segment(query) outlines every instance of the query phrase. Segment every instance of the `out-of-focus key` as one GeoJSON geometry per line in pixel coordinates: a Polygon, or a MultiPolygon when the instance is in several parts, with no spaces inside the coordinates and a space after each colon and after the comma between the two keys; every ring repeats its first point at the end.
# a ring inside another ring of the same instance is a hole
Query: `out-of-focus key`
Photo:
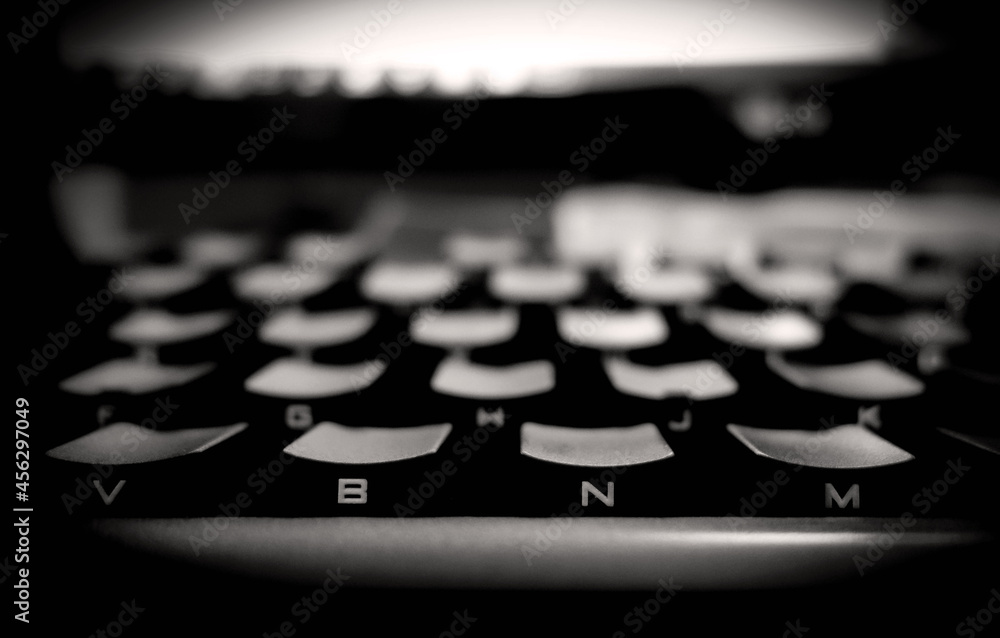
{"type": "Polygon", "coordinates": [[[205,231],[185,236],[180,243],[180,259],[187,265],[197,269],[218,270],[230,269],[257,260],[262,252],[262,242],[260,237],[253,234],[221,231],[205,231]]]}
{"type": "Polygon", "coordinates": [[[815,365],[789,361],[779,353],[768,353],[766,360],[768,367],[780,377],[802,389],[820,392],[837,397],[870,401],[892,400],[916,396],[924,392],[924,383],[881,360],[868,360],[842,364],[815,365]]]}
{"type": "Polygon", "coordinates": [[[448,259],[453,263],[461,267],[480,269],[515,262],[522,258],[528,251],[528,243],[517,237],[498,235],[493,236],[465,233],[456,233],[446,237],[443,248],[448,259]]]}
{"type": "Polygon", "coordinates": [[[556,304],[568,302],[582,294],[588,282],[582,270],[568,266],[540,265],[509,265],[498,267],[491,271],[487,281],[488,291],[495,297],[508,303],[523,304],[535,303],[546,304],[556,304]]]}
{"type": "Polygon", "coordinates": [[[884,315],[872,315],[857,313],[846,313],[843,318],[851,327],[861,333],[884,342],[896,345],[902,340],[921,333],[927,341],[926,345],[953,345],[968,342],[969,332],[948,314],[944,315],[945,320],[939,319],[939,313],[946,311],[914,310],[902,314],[884,315]]]}
{"type": "Polygon", "coordinates": [[[450,349],[484,347],[504,343],[512,339],[516,333],[519,325],[518,311],[512,307],[499,309],[475,309],[446,311],[430,318],[416,317],[411,323],[410,332],[414,341],[425,345],[450,349]]]}
{"type": "Polygon", "coordinates": [[[598,349],[619,351],[643,348],[661,344],[667,339],[669,332],[666,320],[658,309],[650,308],[621,309],[610,312],[600,308],[586,308],[562,307],[557,310],[557,326],[560,337],[571,344],[598,349]]]}
{"type": "Polygon", "coordinates": [[[293,399],[310,399],[332,397],[362,390],[368,387],[380,377],[386,366],[378,360],[345,365],[333,365],[323,364],[299,358],[282,358],[272,362],[259,370],[246,379],[244,386],[247,391],[269,397],[293,399]]]}
{"type": "Polygon", "coordinates": [[[559,464],[583,467],[608,467],[633,466],[673,457],[674,452],[652,423],[623,427],[581,428],[547,425],[527,422],[521,428],[521,454],[532,458],[559,464]]]}
{"type": "Polygon", "coordinates": [[[673,266],[653,271],[648,278],[633,285],[626,296],[643,303],[668,306],[694,304],[703,302],[713,294],[715,286],[711,278],[704,270],[692,267],[673,266]]]}
{"type": "Polygon", "coordinates": [[[291,264],[275,263],[265,263],[237,272],[232,278],[232,286],[237,297],[245,301],[266,300],[275,300],[294,303],[324,291],[337,281],[339,275],[329,270],[318,270],[307,271],[291,264]]]}
{"type": "Polygon", "coordinates": [[[280,311],[268,319],[260,328],[259,335],[262,342],[293,349],[307,349],[338,345],[354,341],[368,332],[377,321],[377,312],[371,308],[358,308],[321,312],[307,312],[299,308],[288,308],[280,311]]]}
{"type": "Polygon", "coordinates": [[[79,395],[95,396],[105,392],[121,392],[132,395],[137,395],[162,391],[189,383],[206,375],[215,368],[215,364],[210,362],[191,365],[168,365],[137,359],[115,359],[103,363],[65,379],[59,385],[61,390],[79,395]]]}
{"type": "Polygon", "coordinates": [[[96,430],[52,449],[46,453],[50,457],[71,462],[98,465],[131,465],[165,460],[202,452],[238,434],[247,428],[247,423],[239,423],[227,426],[194,428],[160,431],[129,423],[118,422],[96,430]]]}
{"type": "Polygon", "coordinates": [[[463,398],[493,400],[511,399],[532,396],[551,391],[555,383],[555,372],[551,362],[544,360],[532,361],[503,366],[497,366],[478,364],[459,356],[449,356],[438,365],[431,379],[431,387],[436,393],[463,398]]]}
{"type": "Polygon", "coordinates": [[[794,303],[808,305],[831,305],[838,299],[842,291],[842,285],[832,272],[817,267],[789,266],[774,268],[760,268],[733,274],[734,279],[763,301],[769,302],[775,299],[786,299],[794,303]]]}
{"type": "Polygon", "coordinates": [[[292,263],[308,265],[323,270],[338,272],[356,265],[368,258],[376,250],[371,240],[358,233],[331,233],[306,232],[296,234],[287,241],[285,248],[285,258],[292,263]]]}
{"type": "Polygon", "coordinates": [[[835,469],[858,469],[880,467],[902,463],[914,459],[913,455],[872,432],[863,425],[842,425],[823,430],[788,430],[761,428],[729,424],[726,429],[749,449],[760,456],[790,464],[816,468],[835,469]]]}
{"type": "Polygon", "coordinates": [[[422,263],[384,262],[372,265],[364,274],[359,283],[362,294],[369,300],[387,305],[408,306],[431,303],[452,293],[456,290],[460,282],[459,274],[455,269],[445,264],[422,263]]]}
{"type": "Polygon", "coordinates": [[[111,326],[108,332],[111,338],[121,342],[136,345],[162,345],[193,340],[222,330],[233,318],[233,313],[228,311],[215,311],[181,315],[155,309],[142,308],[134,311],[111,326]]]}
{"type": "Polygon", "coordinates": [[[125,298],[135,303],[144,303],[161,300],[178,294],[192,290],[203,284],[207,278],[206,272],[184,265],[139,265],[125,268],[122,272],[127,278],[121,294],[125,298]]]}
{"type": "Polygon", "coordinates": [[[621,393],[648,399],[657,400],[673,397],[683,397],[695,400],[709,400],[729,396],[737,392],[739,386],[724,368],[715,361],[707,360],[682,362],[657,366],[649,366],[637,364],[620,355],[605,356],[603,362],[604,368],[613,386],[621,393]]]}
{"type": "Polygon", "coordinates": [[[721,340],[760,350],[797,350],[815,347],[822,341],[823,329],[815,320],[801,312],[789,309],[771,310],[757,312],[718,307],[712,307],[704,310],[700,317],[702,324],[712,335],[721,340]]]}
{"type": "Polygon", "coordinates": [[[378,427],[351,427],[329,422],[318,424],[285,448],[285,452],[295,457],[327,463],[346,464],[362,464],[385,463],[417,458],[436,453],[453,428],[450,424],[438,424],[392,428],[378,427]]]}

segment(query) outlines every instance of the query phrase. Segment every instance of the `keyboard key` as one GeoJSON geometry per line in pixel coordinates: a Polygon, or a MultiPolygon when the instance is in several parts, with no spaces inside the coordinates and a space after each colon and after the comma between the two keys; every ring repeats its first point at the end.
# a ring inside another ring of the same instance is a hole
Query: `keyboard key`
{"type": "Polygon", "coordinates": [[[98,465],[127,465],[154,462],[202,452],[238,434],[247,428],[247,423],[239,423],[227,426],[195,428],[160,431],[129,423],[119,422],[98,429],[48,451],[47,456],[65,461],[98,465]]]}
{"type": "Polygon", "coordinates": [[[789,464],[815,468],[857,469],[880,467],[906,462],[914,458],[910,453],[894,445],[861,425],[842,425],[823,430],[781,430],[729,424],[726,429],[748,448],[757,455],[789,464]]]}
{"type": "Polygon", "coordinates": [[[632,466],[673,457],[673,451],[652,423],[625,427],[579,428],[549,425],[527,422],[521,428],[521,453],[528,457],[559,464],[583,467],[599,467],[632,466]]]}
{"type": "Polygon", "coordinates": [[[369,332],[375,324],[378,317],[376,311],[371,308],[357,308],[320,312],[307,312],[299,308],[288,308],[277,312],[266,320],[259,330],[259,338],[265,343],[295,349],[310,349],[351,343],[369,332]]]}
{"type": "Polygon", "coordinates": [[[386,463],[411,459],[436,453],[452,430],[451,424],[440,424],[389,428],[385,427],[351,427],[329,422],[324,422],[317,425],[285,448],[285,452],[299,458],[327,463],[348,464],[363,464],[386,463]]]}
{"type": "Polygon", "coordinates": [[[251,267],[235,274],[232,278],[233,290],[237,297],[245,301],[267,300],[279,303],[295,303],[320,293],[336,283],[338,274],[325,270],[316,270],[308,271],[293,264],[281,263],[267,263],[251,267]]]}
{"type": "Polygon", "coordinates": [[[669,332],[665,318],[659,310],[653,308],[615,309],[562,307],[557,310],[557,327],[561,338],[574,346],[582,346],[604,350],[628,350],[649,347],[661,344],[667,339],[669,332]]]}
{"type": "Polygon", "coordinates": [[[180,315],[157,309],[141,308],[134,311],[111,326],[108,335],[115,340],[133,345],[162,345],[193,340],[220,331],[233,320],[233,313],[228,311],[215,311],[180,315]]]}
{"type": "Polygon", "coordinates": [[[715,290],[715,285],[711,278],[703,269],[676,266],[654,270],[647,279],[634,285],[628,297],[638,302],[655,305],[670,306],[702,303],[711,297],[715,290]]]}
{"type": "Polygon", "coordinates": [[[445,311],[439,314],[423,316],[415,314],[410,326],[410,333],[414,341],[425,345],[449,349],[483,347],[500,344],[510,341],[517,332],[519,322],[518,311],[512,307],[498,309],[474,309],[445,311]]]}
{"type": "Polygon", "coordinates": [[[370,239],[359,233],[337,233],[303,232],[290,237],[286,243],[284,254],[288,262],[308,267],[337,272],[352,268],[370,257],[377,248],[370,239]]]}
{"type": "Polygon", "coordinates": [[[776,299],[784,299],[796,304],[812,306],[829,306],[836,302],[842,291],[842,285],[832,272],[814,267],[796,266],[787,266],[772,268],[760,268],[749,271],[737,272],[732,273],[733,278],[767,304],[776,299]]]}
{"type": "Polygon", "coordinates": [[[312,399],[333,397],[353,392],[359,392],[367,388],[379,378],[387,366],[380,361],[375,360],[347,365],[331,365],[314,362],[306,359],[289,357],[276,360],[251,375],[244,384],[246,390],[263,396],[287,399],[312,399]]]}
{"type": "Polygon", "coordinates": [[[780,377],[802,389],[820,392],[838,397],[870,401],[892,400],[920,395],[925,390],[923,382],[893,367],[883,360],[869,360],[840,364],[818,365],[793,362],[777,353],[768,353],[766,360],[769,368],[780,377]]]}
{"type": "Polygon", "coordinates": [[[586,288],[587,278],[582,270],[566,266],[548,265],[509,265],[497,267],[491,271],[487,280],[487,286],[490,294],[503,301],[516,304],[547,304],[554,305],[568,302],[580,296],[586,288]]]}
{"type": "Polygon", "coordinates": [[[760,350],[796,350],[816,347],[823,339],[823,329],[814,319],[798,311],[789,309],[776,309],[757,312],[718,307],[712,307],[704,310],[700,317],[704,326],[712,335],[721,340],[760,350]]]}
{"type": "Polygon", "coordinates": [[[739,387],[737,383],[721,365],[711,360],[689,361],[656,366],[649,366],[633,363],[623,356],[606,356],[603,361],[605,371],[615,389],[624,394],[654,400],[659,400],[671,397],[684,397],[696,400],[707,400],[725,397],[736,393],[739,387]]]}
{"type": "Polygon", "coordinates": [[[216,368],[215,364],[210,362],[191,365],[168,365],[137,359],[116,359],[103,363],[65,379],[59,384],[59,388],[70,393],[87,396],[94,396],[107,392],[121,392],[132,395],[160,392],[175,387],[187,384],[203,377],[216,368]]]}
{"type": "Polygon", "coordinates": [[[458,233],[447,236],[444,243],[444,251],[449,261],[460,267],[479,269],[515,262],[527,254],[529,247],[525,241],[517,237],[498,235],[494,236],[465,233],[458,233]]]}
{"type": "Polygon", "coordinates": [[[188,265],[138,265],[124,270],[131,277],[120,294],[126,299],[135,303],[145,303],[162,300],[194,289],[203,284],[207,279],[207,273],[189,266],[188,265]]]}
{"type": "Polygon", "coordinates": [[[499,400],[526,397],[545,393],[551,391],[555,384],[555,372],[551,362],[544,360],[540,360],[501,366],[483,365],[472,362],[463,357],[453,355],[446,358],[438,365],[431,380],[431,389],[440,394],[468,399],[499,400]]]}
{"type": "Polygon", "coordinates": [[[432,303],[456,292],[460,283],[459,272],[446,264],[425,263],[383,262],[374,264],[363,274],[359,284],[362,294],[369,300],[387,305],[408,306],[432,303]]]}
{"type": "Polygon", "coordinates": [[[949,314],[945,314],[945,322],[939,318],[942,310],[934,311],[923,309],[915,309],[904,313],[885,315],[873,315],[857,313],[845,313],[844,320],[854,329],[863,334],[888,344],[897,345],[901,340],[910,339],[919,334],[927,341],[924,345],[954,345],[966,343],[970,336],[968,330],[949,314]]]}
{"type": "Polygon", "coordinates": [[[263,249],[262,237],[253,234],[221,231],[204,231],[185,236],[180,242],[179,255],[181,261],[186,265],[199,270],[226,270],[249,263],[259,258],[263,249]]]}

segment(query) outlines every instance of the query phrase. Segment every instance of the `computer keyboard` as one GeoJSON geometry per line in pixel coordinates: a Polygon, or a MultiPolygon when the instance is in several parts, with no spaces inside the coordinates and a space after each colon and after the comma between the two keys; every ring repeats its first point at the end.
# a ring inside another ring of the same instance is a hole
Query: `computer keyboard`
{"type": "Polygon", "coordinates": [[[548,588],[638,588],[664,567],[699,590],[790,586],[860,578],[881,568],[863,550],[900,529],[894,561],[995,544],[999,444],[995,427],[995,253],[998,225],[980,226],[975,211],[955,211],[946,242],[936,229],[921,231],[920,210],[909,211],[913,233],[889,255],[864,256],[882,237],[851,244],[837,220],[854,214],[833,204],[865,193],[783,192],[730,199],[679,189],[613,185],[571,191],[553,212],[551,236],[517,234],[513,226],[482,231],[465,200],[435,228],[420,214],[421,196],[372,204],[361,229],[298,228],[279,236],[202,228],[105,272],[121,281],[88,330],[69,374],[52,391],[65,417],[48,452],[53,491],[68,527],[182,559],[253,573],[306,577],[315,561],[343,564],[359,584],[548,588]],[[834,210],[795,221],[781,211],[812,202],[834,210]],[[632,207],[631,219],[586,217],[605,205],[632,207]],[[961,306],[952,292],[980,288],[961,306]],[[722,555],[734,562],[724,573],[711,567],[722,555]],[[456,543],[462,551],[434,561],[435,554],[456,543]],[[466,228],[452,225],[455,212],[465,214],[466,228]]]}
{"type": "MultiPolygon", "coordinates": [[[[147,630],[187,631],[198,610],[225,608],[217,623],[245,635],[280,635],[283,621],[305,633],[288,606],[338,574],[337,611],[309,629],[360,634],[388,596],[401,599],[381,625],[437,635],[440,610],[484,618],[477,630],[524,628],[506,608],[552,615],[529,630],[632,633],[622,617],[666,585],[675,592],[655,626],[689,631],[720,608],[731,612],[714,622],[727,631],[776,630],[799,619],[817,636],[920,627],[919,615],[897,616],[931,578],[948,585],[928,626],[950,631],[977,594],[991,591],[997,572],[998,442],[995,423],[995,285],[991,281],[1000,224],[984,215],[996,202],[958,193],[912,194],[905,209],[852,244],[842,227],[869,193],[850,189],[790,190],[727,197],[687,188],[615,183],[572,188],[527,232],[518,233],[511,216],[523,211],[523,197],[450,195],[445,183],[403,194],[376,194],[347,221],[279,214],[284,230],[204,220],[165,241],[134,246],[121,259],[68,272],[66,301],[77,327],[60,324],[51,339],[69,344],[30,382],[32,407],[45,414],[44,503],[53,562],[86,572],[93,588],[67,604],[87,632],[102,622],[110,603],[150,601],[147,630]],[[859,621],[861,611],[895,610],[873,624],[859,621]],[[953,213],[944,221],[933,214],[946,204],[953,213]]],[[[226,193],[235,206],[258,186],[247,184],[226,193]]],[[[127,185],[159,194],[153,177],[127,185]]]]}

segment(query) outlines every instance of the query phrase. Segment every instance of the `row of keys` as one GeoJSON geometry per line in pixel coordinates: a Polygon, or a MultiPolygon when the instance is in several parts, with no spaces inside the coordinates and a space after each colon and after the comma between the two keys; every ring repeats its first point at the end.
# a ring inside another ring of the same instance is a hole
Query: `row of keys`
{"type": "MultiPolygon", "coordinates": [[[[753,427],[730,424],[726,430],[756,455],[795,466],[831,469],[858,469],[888,466],[912,460],[915,456],[859,424],[842,425],[823,430],[785,430],[753,427]]],[[[556,464],[583,467],[628,467],[672,458],[676,454],[653,423],[621,427],[577,428],[526,422],[520,429],[520,452],[524,456],[556,464]]],[[[352,465],[391,463],[435,454],[452,431],[452,425],[446,423],[391,428],[346,426],[322,421],[285,447],[284,452],[298,458],[327,463],[352,465]]],[[[49,450],[48,456],[65,461],[98,465],[128,465],[154,462],[202,452],[244,431],[247,423],[218,427],[158,431],[119,421],[49,450]]],[[[938,429],[942,433],[1000,456],[1000,439],[938,429]]]]}

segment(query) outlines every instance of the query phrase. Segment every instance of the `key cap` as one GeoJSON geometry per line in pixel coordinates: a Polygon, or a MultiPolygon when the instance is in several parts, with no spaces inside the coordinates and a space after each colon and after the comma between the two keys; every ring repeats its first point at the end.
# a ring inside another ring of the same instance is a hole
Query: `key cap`
{"type": "Polygon", "coordinates": [[[823,339],[823,329],[816,321],[799,311],[788,309],[777,309],[760,312],[746,311],[717,307],[711,307],[704,310],[700,317],[701,322],[712,335],[723,341],[739,344],[758,350],[798,350],[817,346],[823,339]]]}
{"type": "Polygon", "coordinates": [[[354,341],[369,332],[376,323],[377,314],[374,309],[365,307],[323,312],[307,312],[299,308],[291,308],[280,310],[266,320],[260,329],[259,336],[262,342],[297,350],[303,350],[344,344],[354,341]]]}
{"type": "Polygon", "coordinates": [[[351,427],[329,422],[324,422],[317,425],[285,448],[286,452],[299,458],[328,463],[359,464],[387,463],[415,458],[436,453],[451,432],[452,424],[440,424],[392,428],[380,427],[351,427]]]}
{"type": "Polygon", "coordinates": [[[436,393],[462,398],[488,400],[501,400],[527,397],[548,392],[555,386],[555,371],[550,361],[540,360],[502,366],[480,365],[460,356],[449,356],[442,361],[436,369],[431,380],[431,387],[436,393]]]}
{"type": "Polygon", "coordinates": [[[520,429],[520,461],[512,469],[520,487],[516,493],[533,495],[530,502],[516,502],[508,495],[508,507],[521,509],[521,514],[570,518],[589,516],[656,515],[678,510],[682,499],[674,498],[679,490],[672,490],[668,498],[657,497],[657,490],[680,479],[673,450],[652,422],[623,426],[580,427],[543,424],[529,420],[520,429]]]}
{"type": "Polygon", "coordinates": [[[940,432],[957,440],[962,441],[978,448],[996,455],[1000,455],[1000,436],[987,436],[976,434],[960,432],[945,428],[937,428],[940,432]]]}
{"type": "Polygon", "coordinates": [[[115,422],[48,450],[51,488],[61,493],[60,499],[67,515],[147,517],[152,516],[218,516],[218,503],[232,499],[237,481],[245,475],[238,462],[252,446],[246,422],[223,426],[169,428],[182,423],[174,416],[161,422],[150,419],[134,422],[115,422]]]}
{"type": "Polygon", "coordinates": [[[306,232],[296,234],[288,239],[285,248],[285,258],[288,262],[302,265],[308,268],[316,268],[333,272],[341,272],[356,266],[370,257],[376,249],[371,240],[360,233],[335,233],[306,232]]]}
{"type": "Polygon", "coordinates": [[[207,279],[207,273],[185,265],[162,265],[144,264],[124,268],[124,272],[131,277],[120,294],[128,300],[134,303],[145,303],[158,301],[190,291],[203,284],[207,279]]]}
{"type": "Polygon", "coordinates": [[[525,241],[517,237],[501,235],[483,235],[461,232],[451,234],[445,238],[444,247],[444,252],[449,261],[460,267],[475,269],[483,269],[494,266],[516,262],[527,254],[529,247],[525,241]]]}
{"type": "Polygon", "coordinates": [[[521,453],[526,456],[547,462],[583,467],[631,466],[669,458],[674,454],[653,423],[624,427],[588,428],[584,429],[527,422],[521,427],[521,453]]]}
{"type": "Polygon", "coordinates": [[[615,309],[562,307],[557,310],[557,327],[561,338],[573,345],[605,350],[626,350],[649,347],[663,343],[667,339],[669,332],[667,324],[662,314],[655,308],[615,309]]]}
{"type": "Polygon", "coordinates": [[[255,261],[262,255],[263,243],[262,238],[254,234],[228,231],[214,230],[193,233],[182,238],[179,247],[179,257],[184,264],[197,270],[228,270],[255,261]]]}
{"type": "Polygon", "coordinates": [[[706,400],[720,398],[732,395],[738,390],[738,384],[721,365],[711,360],[690,361],[656,366],[648,366],[636,364],[620,356],[606,356],[603,361],[604,368],[615,388],[622,393],[648,399],[659,400],[671,397],[684,397],[696,400],[706,400]]]}
{"type": "Polygon", "coordinates": [[[359,284],[362,294],[371,301],[392,306],[411,306],[431,303],[455,293],[461,281],[458,271],[447,265],[436,263],[381,262],[371,265],[361,278],[359,284]]]}
{"type": "Polygon", "coordinates": [[[112,339],[135,346],[154,346],[194,340],[220,331],[233,320],[233,313],[228,311],[214,311],[181,315],[158,309],[141,308],[134,311],[114,324],[109,329],[109,335],[112,339]]]}
{"type": "Polygon", "coordinates": [[[215,364],[210,362],[191,365],[167,365],[135,359],[116,359],[103,363],[65,379],[58,385],[61,390],[75,394],[87,396],[94,396],[107,392],[121,392],[131,395],[136,395],[161,392],[190,383],[205,376],[215,369],[215,364]]]}
{"type": "Polygon", "coordinates": [[[882,401],[916,396],[924,392],[924,385],[922,381],[894,368],[884,361],[875,359],[842,364],[822,365],[804,364],[790,361],[778,353],[771,352],[765,358],[770,369],[784,379],[802,389],[821,392],[838,397],[870,401],[882,401]]]}
{"type": "Polygon", "coordinates": [[[902,339],[912,339],[914,335],[920,335],[926,340],[924,345],[957,345],[969,341],[969,331],[944,310],[933,311],[926,309],[915,309],[900,314],[880,315],[872,315],[857,313],[845,313],[844,320],[853,328],[859,332],[888,344],[897,345],[902,339]]]}
{"type": "Polygon", "coordinates": [[[154,462],[202,452],[245,430],[247,423],[239,423],[227,426],[159,431],[124,422],[116,422],[49,450],[46,454],[50,457],[70,462],[97,465],[127,465],[154,462]]]}
{"type": "Polygon", "coordinates": [[[843,425],[824,430],[781,430],[751,427],[731,424],[726,429],[755,454],[792,465],[799,465],[816,468],[854,469],[882,467],[912,460],[912,455],[860,425],[843,425]]]}
{"type": "Polygon", "coordinates": [[[498,309],[469,309],[445,311],[431,318],[423,318],[416,314],[410,325],[410,333],[414,341],[425,345],[449,349],[460,348],[475,348],[500,344],[510,341],[517,332],[519,323],[518,311],[512,307],[498,309]]]}
{"type": "Polygon", "coordinates": [[[285,399],[318,399],[334,397],[364,390],[377,380],[385,369],[386,365],[377,360],[346,365],[329,365],[298,358],[289,357],[276,360],[249,376],[244,384],[247,391],[264,396],[285,399]]]}
{"type": "Polygon", "coordinates": [[[336,273],[324,270],[307,271],[293,264],[277,263],[264,263],[238,272],[230,279],[236,297],[248,302],[260,300],[268,300],[280,303],[284,302],[295,303],[320,293],[335,283],[339,277],[336,273]]]}
{"type": "Polygon", "coordinates": [[[547,304],[554,305],[568,302],[580,296],[586,288],[587,278],[582,270],[567,266],[545,265],[506,265],[494,268],[488,276],[487,285],[490,294],[504,302],[516,304],[547,304]]]}
{"type": "Polygon", "coordinates": [[[628,297],[638,302],[654,305],[672,306],[702,303],[711,297],[716,287],[711,278],[704,270],[692,267],[673,266],[654,270],[646,280],[634,286],[628,297]]]}

